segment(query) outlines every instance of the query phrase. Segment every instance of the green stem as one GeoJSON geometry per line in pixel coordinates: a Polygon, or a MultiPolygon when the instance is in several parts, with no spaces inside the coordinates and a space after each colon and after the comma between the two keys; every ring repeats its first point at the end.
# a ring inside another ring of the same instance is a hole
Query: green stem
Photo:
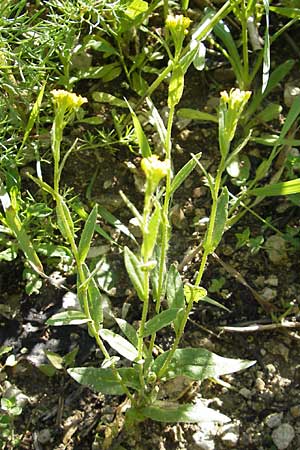
{"type": "Polygon", "coordinates": [[[243,63],[244,67],[243,86],[240,87],[243,90],[247,90],[249,86],[248,87],[249,79],[249,66],[248,45],[248,36],[246,12],[245,2],[243,0],[242,5],[243,12],[242,10],[243,17],[242,20],[242,31],[243,53],[243,63]]]}

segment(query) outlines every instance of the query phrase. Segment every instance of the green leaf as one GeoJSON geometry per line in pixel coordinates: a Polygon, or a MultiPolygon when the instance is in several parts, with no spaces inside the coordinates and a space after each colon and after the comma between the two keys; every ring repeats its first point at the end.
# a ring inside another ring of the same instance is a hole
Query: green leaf
{"type": "Polygon", "coordinates": [[[283,7],[274,6],[270,6],[270,9],[271,11],[286,17],[293,19],[299,19],[300,17],[300,10],[299,8],[283,7]]]}
{"type": "Polygon", "coordinates": [[[183,285],[181,277],[175,265],[173,263],[169,269],[167,276],[166,291],[168,306],[171,309],[176,308],[181,310],[176,317],[173,322],[174,329],[176,334],[178,334],[184,313],[185,301],[184,296],[183,285]]]}
{"type": "Polygon", "coordinates": [[[127,338],[134,346],[136,349],[138,345],[138,338],[136,329],[124,319],[116,318],[115,319],[115,320],[123,333],[127,338]]]}
{"type": "MultiPolygon", "coordinates": [[[[69,375],[79,383],[92,389],[97,392],[110,395],[121,395],[125,393],[122,387],[117,381],[112,369],[106,368],[108,369],[88,367],[69,368],[68,371],[69,375]]],[[[124,384],[128,387],[138,390],[140,389],[140,385],[137,372],[132,368],[121,368],[117,370],[122,379],[124,384]]]]}
{"type": "Polygon", "coordinates": [[[101,215],[103,219],[118,230],[131,239],[136,243],[136,239],[135,238],[128,228],[128,227],[123,224],[119,219],[115,217],[112,213],[102,206],[98,205],[98,211],[100,215],[101,215]]]}
{"type": "Polygon", "coordinates": [[[106,341],[109,345],[121,355],[131,361],[135,361],[138,356],[138,352],[137,350],[131,343],[121,336],[115,333],[108,329],[104,329],[100,330],[100,335],[102,339],[106,341]]]}
{"type": "Polygon", "coordinates": [[[288,195],[300,193],[300,178],[292,180],[269,185],[259,188],[253,189],[248,192],[248,194],[252,195],[261,196],[267,196],[265,197],[275,196],[288,195]]]}
{"type": "Polygon", "coordinates": [[[203,121],[208,121],[216,123],[218,123],[218,116],[214,115],[200,111],[194,109],[188,108],[182,108],[177,111],[177,113],[178,117],[187,119],[203,121]]]}
{"type": "MultiPolygon", "coordinates": [[[[164,375],[164,378],[171,379],[180,376],[186,376],[194,380],[201,381],[208,378],[217,378],[223,375],[233,373],[247,368],[256,363],[254,361],[226,358],[222,357],[203,348],[186,348],[182,349],[177,349],[174,354],[164,375]]],[[[152,370],[157,374],[158,374],[164,363],[169,353],[169,350],[156,358],[152,370]]]]}
{"type": "Polygon", "coordinates": [[[10,352],[13,348],[12,346],[1,346],[0,349],[0,357],[1,357],[5,354],[10,352]]]}
{"type": "Polygon", "coordinates": [[[46,84],[46,82],[44,82],[39,93],[36,101],[31,111],[30,115],[25,131],[21,146],[18,152],[20,154],[33,128],[34,124],[37,119],[41,106],[45,88],[46,84]]]}
{"type": "Polygon", "coordinates": [[[141,263],[131,250],[127,246],[124,249],[124,260],[126,269],[130,279],[133,285],[136,290],[138,296],[141,301],[144,301],[146,297],[144,290],[143,279],[144,281],[144,274],[140,267],[141,263]]]}
{"type": "Polygon", "coordinates": [[[74,224],[71,216],[70,211],[67,205],[62,198],[58,199],[57,200],[56,212],[57,216],[57,224],[62,235],[69,243],[70,241],[70,237],[74,237],[74,224]]]}
{"type": "Polygon", "coordinates": [[[143,338],[157,332],[159,330],[167,326],[173,322],[177,316],[177,314],[182,310],[175,308],[171,309],[170,309],[163,311],[146,322],[143,334],[143,338]]]}
{"type": "Polygon", "coordinates": [[[188,423],[209,422],[218,422],[222,423],[229,422],[230,418],[210,408],[208,408],[203,405],[198,403],[194,404],[180,404],[176,402],[164,401],[156,401],[154,405],[146,407],[140,409],[141,414],[150,419],[161,422],[184,422],[188,423]]]}
{"type": "Polygon", "coordinates": [[[184,293],[186,300],[188,304],[192,301],[197,303],[201,300],[206,297],[207,293],[206,289],[202,287],[198,286],[194,286],[190,284],[185,284],[184,287],[184,293]]]}
{"type": "Polygon", "coordinates": [[[132,0],[129,4],[125,12],[126,15],[133,20],[141,14],[147,11],[148,7],[148,3],[146,1],[142,0],[132,0]]]}
{"type": "Polygon", "coordinates": [[[83,312],[75,310],[69,310],[67,311],[66,311],[55,314],[49,318],[46,322],[47,325],[59,326],[64,325],[77,325],[86,323],[90,321],[83,312]]]}
{"type": "Polygon", "coordinates": [[[229,195],[227,187],[224,187],[217,201],[217,210],[211,242],[205,242],[205,246],[208,245],[209,251],[211,253],[216,249],[220,242],[224,232],[228,215],[228,209],[229,195]]]}
{"type": "Polygon", "coordinates": [[[78,248],[78,254],[81,265],[85,260],[88,254],[95,229],[97,217],[97,206],[96,204],[90,213],[85,223],[83,231],[80,240],[78,248]]]}
{"type": "Polygon", "coordinates": [[[206,296],[202,298],[201,297],[201,301],[207,303],[225,310],[228,312],[230,312],[230,310],[226,307],[220,303],[211,298],[207,296],[206,296]]]}
{"type": "Polygon", "coordinates": [[[180,169],[178,173],[177,173],[172,181],[170,189],[170,195],[173,195],[175,191],[176,191],[189,175],[192,172],[196,165],[198,160],[202,157],[202,153],[198,153],[180,169]]]}
{"type": "MultiPolygon", "coordinates": [[[[88,283],[88,302],[90,315],[95,327],[98,332],[103,322],[103,308],[102,295],[100,291],[94,278],[92,277],[88,283]]],[[[87,279],[90,273],[86,266],[83,266],[86,274],[87,279]]]]}
{"type": "Polygon", "coordinates": [[[120,99],[111,94],[104,92],[99,92],[97,91],[92,93],[92,97],[95,102],[103,103],[107,103],[111,105],[111,106],[127,108],[127,104],[125,100],[120,99]]]}
{"type": "Polygon", "coordinates": [[[228,53],[226,56],[230,63],[235,74],[239,84],[241,84],[244,82],[243,69],[240,56],[234,40],[228,27],[223,21],[219,21],[219,22],[214,28],[214,32],[218,38],[222,41],[228,53]]]}
{"type": "Polygon", "coordinates": [[[136,136],[138,141],[141,154],[144,158],[150,157],[152,154],[150,146],[139,120],[129,103],[127,101],[127,105],[130,111],[132,118],[134,126],[136,136]]]}
{"type": "Polygon", "coordinates": [[[91,67],[88,69],[79,71],[76,76],[70,78],[69,83],[73,84],[83,79],[103,79],[104,83],[110,81],[118,77],[122,73],[122,69],[118,62],[114,62],[116,63],[107,64],[103,66],[91,67]]]}
{"type": "Polygon", "coordinates": [[[143,243],[141,249],[141,253],[143,260],[147,261],[152,258],[153,251],[157,240],[157,236],[161,219],[161,215],[160,206],[156,205],[155,209],[144,231],[144,236],[143,243]]]}
{"type": "Polygon", "coordinates": [[[175,107],[179,102],[182,96],[184,87],[184,72],[181,66],[180,65],[176,65],[172,72],[171,78],[169,86],[168,100],[168,104],[169,108],[175,107]]]}
{"type": "Polygon", "coordinates": [[[56,353],[51,351],[45,350],[45,352],[44,352],[48,359],[51,363],[55,369],[60,370],[64,369],[63,364],[63,357],[56,353]]]}
{"type": "Polygon", "coordinates": [[[269,0],[263,0],[263,3],[265,11],[265,32],[264,36],[263,63],[263,67],[262,88],[262,92],[264,92],[267,86],[269,78],[270,66],[271,65],[270,60],[270,46],[269,25],[269,0]]]}

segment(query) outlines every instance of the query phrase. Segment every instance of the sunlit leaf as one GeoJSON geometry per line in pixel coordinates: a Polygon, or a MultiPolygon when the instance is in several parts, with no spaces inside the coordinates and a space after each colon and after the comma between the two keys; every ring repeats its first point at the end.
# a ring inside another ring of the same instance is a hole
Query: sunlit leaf
{"type": "Polygon", "coordinates": [[[207,294],[207,292],[205,288],[198,286],[194,286],[188,283],[184,285],[184,293],[187,303],[189,303],[192,301],[196,303],[203,299],[207,294]]]}
{"type": "Polygon", "coordinates": [[[94,235],[95,228],[97,217],[97,206],[96,204],[90,213],[85,223],[83,231],[81,235],[81,236],[78,248],[78,255],[81,263],[83,263],[85,260],[88,254],[90,247],[93,235],[94,235]]]}
{"type": "Polygon", "coordinates": [[[100,330],[100,335],[102,339],[106,341],[109,345],[121,355],[131,361],[134,361],[138,356],[138,352],[137,350],[131,343],[121,336],[115,333],[108,329],[104,329],[100,330]]]}
{"type": "MultiPolygon", "coordinates": [[[[242,360],[222,357],[203,348],[186,348],[182,349],[178,349],[175,351],[166,371],[163,375],[166,379],[171,379],[183,375],[195,380],[201,381],[208,378],[217,378],[222,375],[233,373],[247,368],[255,364],[255,361],[242,360]]],[[[152,368],[158,375],[168,355],[169,350],[156,358],[156,359],[152,368]]]]}
{"type": "Polygon", "coordinates": [[[225,423],[230,421],[230,418],[210,408],[208,408],[198,402],[195,404],[180,404],[175,402],[163,401],[156,401],[154,405],[146,407],[140,409],[140,412],[146,417],[159,422],[184,422],[188,423],[209,422],[214,422],[225,423]]]}
{"type": "Polygon", "coordinates": [[[151,319],[146,322],[143,334],[143,338],[157,332],[158,331],[163,328],[167,326],[173,322],[177,315],[181,310],[173,308],[174,309],[169,309],[162,312],[156,315],[151,319]]]}
{"type": "Polygon", "coordinates": [[[144,274],[140,267],[141,263],[131,250],[127,246],[124,249],[124,260],[126,269],[130,279],[135,289],[140,300],[143,301],[145,300],[145,295],[143,282],[144,278],[144,274]]]}
{"type": "Polygon", "coordinates": [[[198,153],[181,168],[172,181],[171,185],[170,190],[172,196],[189,175],[192,172],[196,165],[198,160],[201,158],[202,153],[198,153]]]}
{"type": "Polygon", "coordinates": [[[55,314],[49,318],[46,322],[47,325],[57,326],[66,325],[75,325],[82,324],[86,323],[90,321],[83,312],[76,310],[70,310],[66,311],[55,314]]]}
{"type": "MultiPolygon", "coordinates": [[[[69,375],[79,383],[92,389],[97,392],[110,395],[120,395],[125,394],[122,385],[117,380],[112,369],[111,368],[103,369],[105,368],[83,367],[68,369],[69,375]]],[[[138,372],[131,368],[119,368],[118,372],[122,378],[124,384],[128,387],[139,390],[140,386],[138,376],[138,372]]]]}
{"type": "Polygon", "coordinates": [[[182,96],[184,87],[184,73],[182,68],[179,64],[174,69],[172,73],[170,82],[169,87],[168,100],[168,104],[169,108],[176,106],[179,102],[182,96]]]}

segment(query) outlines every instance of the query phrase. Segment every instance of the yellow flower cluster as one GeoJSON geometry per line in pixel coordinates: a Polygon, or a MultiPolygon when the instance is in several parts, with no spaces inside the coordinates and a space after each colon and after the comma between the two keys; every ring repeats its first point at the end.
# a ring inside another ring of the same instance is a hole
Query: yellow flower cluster
{"type": "Polygon", "coordinates": [[[234,111],[238,111],[245,106],[251,95],[251,91],[242,91],[238,88],[234,89],[234,88],[230,90],[229,95],[227,91],[224,91],[220,93],[221,99],[221,101],[228,105],[228,108],[234,110],[234,111]]]}
{"type": "Polygon", "coordinates": [[[174,16],[173,15],[169,15],[166,20],[166,27],[171,31],[179,32],[183,31],[185,35],[186,34],[191,22],[189,18],[182,15],[178,15],[174,16]]]}
{"type": "Polygon", "coordinates": [[[155,179],[159,182],[162,178],[166,176],[170,167],[170,160],[160,161],[156,155],[152,155],[151,157],[145,158],[142,159],[141,164],[142,169],[148,179],[155,179]]]}
{"type": "Polygon", "coordinates": [[[86,98],[76,94],[63,90],[52,90],[51,92],[53,97],[53,101],[56,106],[59,107],[64,107],[67,111],[67,109],[72,110],[72,109],[76,110],[77,109],[83,104],[87,102],[86,98]]]}

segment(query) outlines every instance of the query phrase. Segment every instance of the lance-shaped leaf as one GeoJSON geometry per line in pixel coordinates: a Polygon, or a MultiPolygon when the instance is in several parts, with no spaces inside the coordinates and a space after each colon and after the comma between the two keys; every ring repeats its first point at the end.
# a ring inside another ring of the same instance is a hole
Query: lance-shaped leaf
{"type": "MultiPolygon", "coordinates": [[[[97,392],[110,395],[120,395],[124,394],[124,390],[121,384],[119,384],[111,368],[103,369],[105,368],[83,367],[69,369],[68,370],[69,375],[79,383],[92,389],[97,392]]],[[[117,370],[124,384],[129,387],[139,391],[140,387],[138,376],[138,372],[131,368],[121,368],[117,370]]]]}
{"type": "Polygon", "coordinates": [[[144,132],[140,122],[137,116],[127,101],[127,105],[129,109],[131,114],[136,136],[138,141],[141,153],[144,159],[145,158],[150,157],[152,154],[150,146],[146,136],[144,132]]]}
{"type": "Polygon", "coordinates": [[[173,195],[174,193],[180,186],[194,169],[197,163],[197,159],[198,161],[203,153],[198,153],[180,169],[178,173],[177,173],[172,181],[170,189],[170,195],[173,195]]]}
{"type": "Polygon", "coordinates": [[[137,348],[138,344],[138,338],[136,329],[124,319],[116,318],[115,319],[115,320],[123,333],[132,344],[137,348]]]}
{"type": "Polygon", "coordinates": [[[121,355],[131,361],[135,361],[138,356],[138,352],[136,348],[128,341],[124,338],[118,334],[115,333],[110,330],[106,329],[102,329],[101,331],[100,329],[100,335],[102,339],[106,341],[109,345],[121,355]]]}
{"type": "Polygon", "coordinates": [[[144,277],[144,273],[141,269],[141,263],[131,250],[127,246],[124,249],[124,260],[126,269],[130,279],[135,289],[140,300],[143,301],[145,300],[145,295],[143,281],[144,277]]]}
{"type": "Polygon", "coordinates": [[[139,410],[142,415],[153,420],[161,422],[184,422],[188,423],[207,422],[214,422],[225,423],[230,421],[230,418],[210,408],[208,408],[199,402],[195,404],[180,404],[176,402],[164,401],[156,401],[154,405],[142,408],[139,410]]]}
{"type": "Polygon", "coordinates": [[[260,188],[256,188],[249,191],[248,194],[252,195],[261,196],[275,196],[290,195],[300,193],[300,178],[296,178],[298,179],[291,180],[284,182],[277,183],[265,186],[260,188]]]}
{"type": "Polygon", "coordinates": [[[182,96],[184,87],[184,72],[181,66],[182,65],[176,65],[172,73],[172,74],[169,86],[168,103],[169,108],[175,107],[179,102],[182,96]]]}
{"type": "Polygon", "coordinates": [[[167,326],[172,323],[175,319],[177,315],[181,310],[173,308],[174,309],[170,309],[163,311],[146,322],[143,334],[143,338],[157,332],[159,330],[167,326]]]}
{"type": "Polygon", "coordinates": [[[103,322],[103,298],[101,293],[94,278],[93,277],[89,280],[88,285],[88,301],[90,314],[92,319],[94,323],[94,325],[97,331],[99,330],[103,322]]]}
{"type": "MultiPolygon", "coordinates": [[[[163,376],[167,379],[171,379],[180,376],[186,376],[194,380],[201,381],[208,378],[217,378],[222,375],[233,373],[237,371],[245,369],[253,365],[255,361],[226,358],[222,357],[203,348],[186,348],[182,349],[176,349],[168,367],[163,376]]],[[[152,370],[158,374],[164,363],[169,353],[169,350],[155,359],[152,370]]]]}
{"type": "Polygon", "coordinates": [[[146,230],[144,230],[144,237],[142,246],[141,250],[141,254],[144,260],[147,261],[151,259],[156,242],[161,217],[160,210],[160,206],[156,205],[155,209],[152,215],[149,220],[149,222],[146,226],[146,230]]]}
{"type": "Polygon", "coordinates": [[[49,318],[46,322],[47,325],[57,326],[68,325],[77,325],[86,323],[90,321],[83,312],[76,310],[69,310],[67,311],[66,311],[55,314],[49,318]]]}
{"type": "Polygon", "coordinates": [[[180,326],[184,313],[185,301],[184,296],[183,285],[181,277],[175,265],[171,265],[167,275],[167,286],[166,290],[167,298],[168,305],[170,309],[175,308],[180,308],[181,310],[176,316],[173,322],[174,329],[176,334],[179,332],[180,326]]]}
{"type": "Polygon", "coordinates": [[[88,254],[95,229],[97,217],[97,206],[96,204],[90,213],[85,223],[84,227],[79,244],[78,249],[78,255],[81,263],[83,263],[85,260],[88,254]]]}
{"type": "Polygon", "coordinates": [[[217,201],[217,208],[214,226],[212,237],[210,242],[206,242],[205,245],[208,245],[209,252],[212,253],[216,249],[220,242],[224,232],[228,216],[228,209],[229,195],[227,187],[224,187],[217,201]]]}

